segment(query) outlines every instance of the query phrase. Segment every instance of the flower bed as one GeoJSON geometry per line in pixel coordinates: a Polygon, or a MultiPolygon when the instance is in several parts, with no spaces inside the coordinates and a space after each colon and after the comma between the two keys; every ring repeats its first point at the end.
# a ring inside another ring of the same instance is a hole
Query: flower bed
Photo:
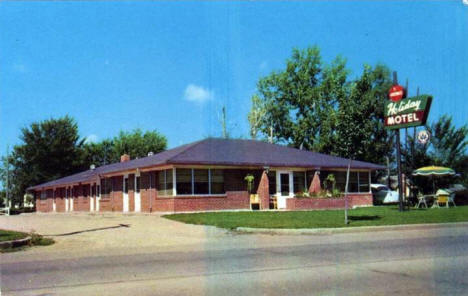
{"type": "MultiPolygon", "coordinates": [[[[299,198],[292,198],[286,199],[286,210],[292,210],[331,209],[343,209],[345,206],[345,201],[344,197],[336,198],[320,198],[314,197],[306,198],[303,197],[299,198]]],[[[372,206],[372,194],[349,194],[348,197],[348,207],[365,206],[372,206]]]]}

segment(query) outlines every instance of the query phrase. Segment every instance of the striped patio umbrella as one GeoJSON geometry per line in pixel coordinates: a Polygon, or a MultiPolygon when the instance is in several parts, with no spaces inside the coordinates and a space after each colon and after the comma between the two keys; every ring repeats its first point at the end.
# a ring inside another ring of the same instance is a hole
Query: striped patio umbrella
{"type": "Polygon", "coordinates": [[[453,169],[445,167],[433,166],[426,166],[428,167],[423,167],[413,171],[412,175],[415,176],[444,176],[455,175],[455,171],[453,169]]]}
{"type": "Polygon", "coordinates": [[[454,170],[450,168],[437,166],[426,166],[428,167],[423,167],[413,171],[412,175],[415,176],[428,176],[432,177],[433,189],[435,195],[435,184],[434,177],[451,176],[455,175],[456,174],[454,170]]]}

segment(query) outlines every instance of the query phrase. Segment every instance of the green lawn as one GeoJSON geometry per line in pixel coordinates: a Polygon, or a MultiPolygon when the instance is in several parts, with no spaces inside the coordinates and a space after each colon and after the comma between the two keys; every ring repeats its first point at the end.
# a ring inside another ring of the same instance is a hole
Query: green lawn
{"type": "MultiPolygon", "coordinates": [[[[257,211],[253,212],[219,212],[164,215],[165,218],[190,224],[205,225],[212,225],[222,228],[233,229],[237,227],[268,228],[325,228],[344,227],[344,210],[323,210],[318,211],[292,211],[282,212],[278,211],[264,212],[257,211]]],[[[456,208],[422,209],[409,209],[411,211],[399,212],[397,206],[380,206],[378,207],[360,208],[347,211],[350,223],[349,227],[366,226],[395,225],[404,224],[438,223],[457,222],[468,221],[468,206],[460,206],[456,208]]]]}
{"type": "Polygon", "coordinates": [[[24,238],[28,236],[28,234],[20,232],[5,230],[1,230],[0,228],[0,242],[14,240],[24,238]]]}

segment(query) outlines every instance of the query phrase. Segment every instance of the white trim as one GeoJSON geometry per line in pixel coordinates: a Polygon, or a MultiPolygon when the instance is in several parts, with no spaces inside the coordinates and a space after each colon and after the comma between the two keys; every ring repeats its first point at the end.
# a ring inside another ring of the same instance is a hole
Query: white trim
{"type": "MultiPolygon", "coordinates": [[[[141,196],[140,192],[137,192],[137,178],[140,178],[140,173],[141,172],[137,171],[134,176],[134,212],[141,212],[141,196]]],[[[151,180],[152,176],[153,175],[149,174],[150,188],[151,190],[151,180]]],[[[140,190],[138,191],[141,191],[141,187],[140,190]]],[[[141,183],[141,178],[140,181],[141,183]]]]}
{"type": "Polygon", "coordinates": [[[53,212],[56,212],[56,202],[55,197],[56,199],[55,194],[56,189],[53,189],[53,212]]]}
{"type": "Polygon", "coordinates": [[[94,201],[95,199],[92,194],[92,187],[95,185],[91,184],[90,185],[89,191],[90,201],[90,212],[94,212],[94,201]]]}
{"type": "Polygon", "coordinates": [[[100,207],[101,191],[102,189],[101,184],[101,180],[99,177],[96,183],[96,212],[98,212],[100,211],[100,207]],[[99,191],[98,189],[97,185],[98,187],[99,185],[99,191]]]}
{"type": "MultiPolygon", "coordinates": [[[[174,168],[172,169],[173,175],[172,173],[173,177],[173,196],[176,196],[177,195],[176,184],[176,169],[174,168]]],[[[165,185],[167,189],[167,182],[166,181],[165,185]]]]}
{"type": "Polygon", "coordinates": [[[123,207],[122,211],[125,213],[129,212],[129,200],[128,189],[128,185],[126,187],[125,182],[126,179],[128,184],[128,175],[129,174],[124,174],[123,179],[123,188],[122,192],[123,202],[123,207]],[[126,191],[128,192],[125,192],[126,191]]]}
{"type": "Polygon", "coordinates": [[[67,188],[69,187],[65,187],[65,212],[68,212],[69,210],[69,201],[68,192],[67,188]]]}

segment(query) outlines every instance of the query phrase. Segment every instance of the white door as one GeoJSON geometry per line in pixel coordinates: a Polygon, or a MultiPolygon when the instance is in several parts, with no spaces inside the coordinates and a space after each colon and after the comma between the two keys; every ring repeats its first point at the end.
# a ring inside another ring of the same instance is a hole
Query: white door
{"type": "Polygon", "coordinates": [[[68,212],[69,210],[69,201],[68,192],[68,188],[65,188],[65,212],[68,212]]]}
{"type": "Polygon", "coordinates": [[[101,188],[100,183],[98,183],[96,191],[97,191],[96,194],[96,211],[99,212],[100,208],[100,200],[101,188]]]}
{"type": "Polygon", "coordinates": [[[294,196],[293,189],[293,176],[292,172],[286,171],[279,171],[276,176],[277,186],[277,203],[278,209],[285,209],[286,207],[286,199],[294,196]]]}
{"type": "Polygon", "coordinates": [[[73,188],[70,188],[69,203],[69,211],[73,211],[74,209],[74,204],[73,195],[74,194],[73,190],[74,192],[73,188]]]}
{"type": "Polygon", "coordinates": [[[125,176],[123,180],[123,212],[128,212],[129,210],[129,205],[128,188],[128,176],[125,176]]]}
{"type": "Polygon", "coordinates": [[[91,185],[90,186],[90,193],[89,191],[90,199],[90,211],[93,212],[94,210],[94,201],[95,199],[93,195],[93,186],[94,186],[95,189],[95,185],[91,185]]]}
{"type": "Polygon", "coordinates": [[[134,194],[135,208],[135,212],[141,212],[141,205],[140,188],[140,176],[135,175],[135,183],[134,181],[135,187],[134,194]]]}

